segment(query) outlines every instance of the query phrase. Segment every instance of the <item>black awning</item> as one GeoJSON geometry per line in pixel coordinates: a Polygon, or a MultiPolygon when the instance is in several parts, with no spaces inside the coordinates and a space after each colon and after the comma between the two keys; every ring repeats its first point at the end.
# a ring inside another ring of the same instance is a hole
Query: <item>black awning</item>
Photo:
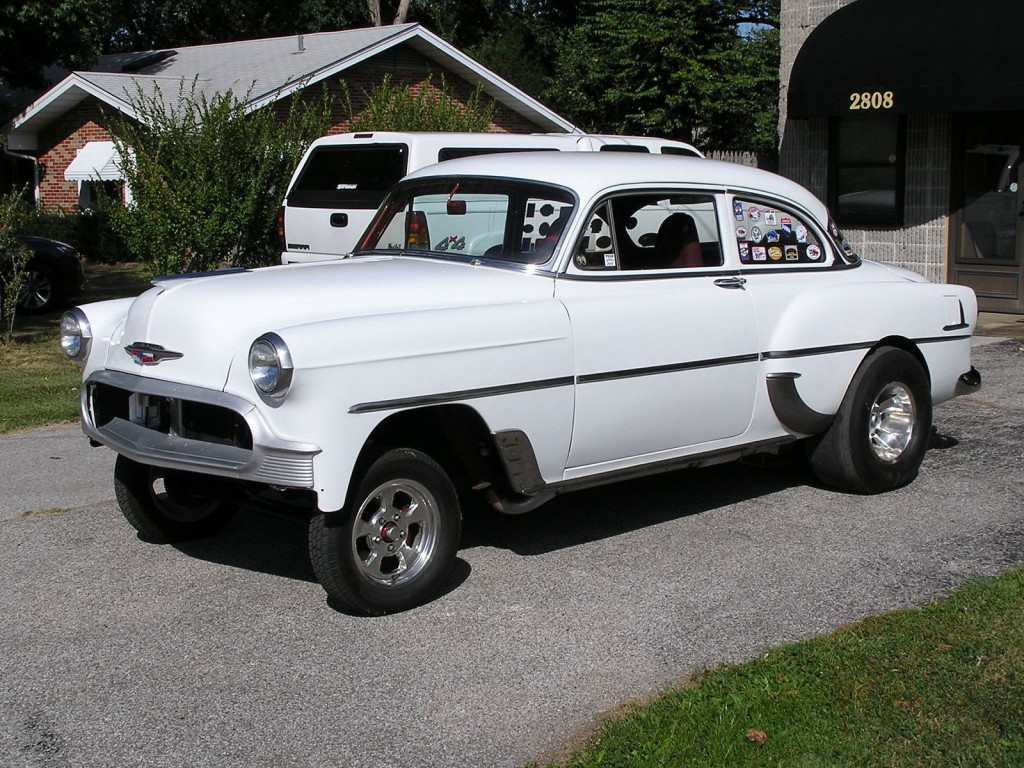
{"type": "Polygon", "coordinates": [[[857,0],[831,14],[810,34],[796,58],[789,82],[787,107],[788,117],[859,114],[883,111],[903,113],[941,112],[1024,111],[1024,49],[1021,31],[1022,3],[1018,0],[857,0]]]}

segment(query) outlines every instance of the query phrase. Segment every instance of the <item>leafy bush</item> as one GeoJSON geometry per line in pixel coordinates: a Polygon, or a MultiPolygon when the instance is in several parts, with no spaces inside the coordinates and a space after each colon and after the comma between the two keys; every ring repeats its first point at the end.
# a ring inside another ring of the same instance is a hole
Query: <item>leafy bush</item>
{"type": "Polygon", "coordinates": [[[6,345],[11,338],[19,291],[24,275],[24,270],[32,253],[16,238],[21,222],[26,213],[26,206],[18,191],[0,197],[0,324],[0,343],[6,345]]]}
{"type": "Polygon", "coordinates": [[[434,87],[430,76],[417,88],[393,84],[389,73],[381,83],[365,95],[366,103],[357,116],[346,83],[342,83],[349,115],[349,130],[353,132],[376,131],[484,132],[491,126],[497,105],[493,100],[484,101],[482,83],[478,85],[464,104],[452,95],[443,76],[439,88],[434,87]]]}
{"type": "Polygon", "coordinates": [[[133,200],[123,206],[110,208],[111,223],[132,252],[156,274],[208,271],[226,264],[248,268],[273,264],[279,258],[272,232],[276,214],[292,171],[310,142],[326,132],[330,125],[329,98],[292,100],[285,115],[267,108],[249,112],[248,95],[240,100],[231,92],[209,96],[200,93],[194,80],[189,90],[183,83],[175,99],[166,99],[157,87],[151,94],[139,90],[129,101],[140,122],[119,115],[112,118],[112,131],[124,164],[122,170],[133,200]]]}

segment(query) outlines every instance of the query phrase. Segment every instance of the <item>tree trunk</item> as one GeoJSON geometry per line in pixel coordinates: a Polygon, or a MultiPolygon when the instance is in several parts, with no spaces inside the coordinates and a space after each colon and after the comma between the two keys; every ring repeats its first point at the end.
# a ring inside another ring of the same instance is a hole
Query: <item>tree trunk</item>
{"type": "Polygon", "coordinates": [[[371,22],[373,26],[382,26],[381,17],[381,11],[380,0],[367,0],[367,1],[371,22]]]}

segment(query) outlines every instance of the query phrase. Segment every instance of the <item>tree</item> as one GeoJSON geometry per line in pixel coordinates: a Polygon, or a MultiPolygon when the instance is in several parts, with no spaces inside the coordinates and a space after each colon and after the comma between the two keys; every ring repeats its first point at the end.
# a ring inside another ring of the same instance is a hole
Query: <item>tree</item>
{"type": "MultiPolygon", "coordinates": [[[[373,26],[381,26],[385,23],[381,0],[366,0],[370,21],[373,26]]],[[[398,0],[396,9],[392,20],[387,23],[394,24],[400,24],[405,23],[409,13],[410,0],[398,0]]]]}
{"type": "Polygon", "coordinates": [[[55,65],[71,69],[90,67],[101,54],[128,52],[336,30],[368,25],[369,21],[366,0],[228,0],[212,3],[203,0],[25,0],[0,4],[0,83],[17,88],[41,88],[46,86],[45,68],[55,65]]]}
{"type": "Polygon", "coordinates": [[[44,68],[51,65],[72,67],[93,61],[102,47],[102,14],[97,13],[97,4],[86,0],[23,0],[0,4],[0,83],[16,88],[39,88],[45,86],[44,68]]]}
{"type": "Polygon", "coordinates": [[[0,196],[0,345],[7,345],[12,338],[14,321],[20,289],[23,281],[25,268],[32,254],[17,238],[16,235],[27,212],[25,203],[19,192],[0,196]]]}
{"type": "Polygon", "coordinates": [[[655,134],[699,143],[704,149],[773,149],[778,93],[778,37],[775,29],[755,27],[746,35],[738,34],[737,24],[761,23],[769,14],[777,25],[779,0],[592,0],[582,6],[578,25],[565,35],[553,77],[545,94],[546,101],[557,104],[576,123],[597,132],[655,134]]]}
{"type": "Polygon", "coordinates": [[[250,267],[274,264],[279,258],[270,232],[290,175],[310,142],[326,132],[330,124],[330,106],[326,95],[321,99],[290,100],[290,109],[283,117],[266,108],[251,113],[232,92],[207,97],[197,92],[195,81],[189,90],[182,84],[176,98],[165,99],[159,89],[148,95],[138,91],[130,101],[141,122],[115,115],[111,126],[123,163],[122,171],[133,201],[112,211],[112,224],[134,254],[156,274],[204,271],[227,265],[250,267]]]}
{"type": "Polygon", "coordinates": [[[535,95],[541,95],[554,68],[553,64],[565,33],[576,24],[579,0],[431,0],[413,8],[412,13],[416,19],[436,32],[446,40],[526,92],[535,95]]]}
{"type": "Polygon", "coordinates": [[[108,11],[104,53],[133,51],[215,43],[336,30],[367,25],[369,21],[364,0],[240,0],[211,3],[206,0],[106,0],[108,11]]]}

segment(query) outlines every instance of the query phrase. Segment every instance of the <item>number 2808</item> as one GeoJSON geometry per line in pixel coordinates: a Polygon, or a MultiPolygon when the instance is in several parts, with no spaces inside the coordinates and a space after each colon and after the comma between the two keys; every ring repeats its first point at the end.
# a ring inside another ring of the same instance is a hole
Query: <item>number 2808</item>
{"type": "Polygon", "coordinates": [[[892,91],[875,91],[873,92],[856,92],[850,94],[850,110],[889,109],[893,108],[894,104],[894,95],[892,91]]]}

